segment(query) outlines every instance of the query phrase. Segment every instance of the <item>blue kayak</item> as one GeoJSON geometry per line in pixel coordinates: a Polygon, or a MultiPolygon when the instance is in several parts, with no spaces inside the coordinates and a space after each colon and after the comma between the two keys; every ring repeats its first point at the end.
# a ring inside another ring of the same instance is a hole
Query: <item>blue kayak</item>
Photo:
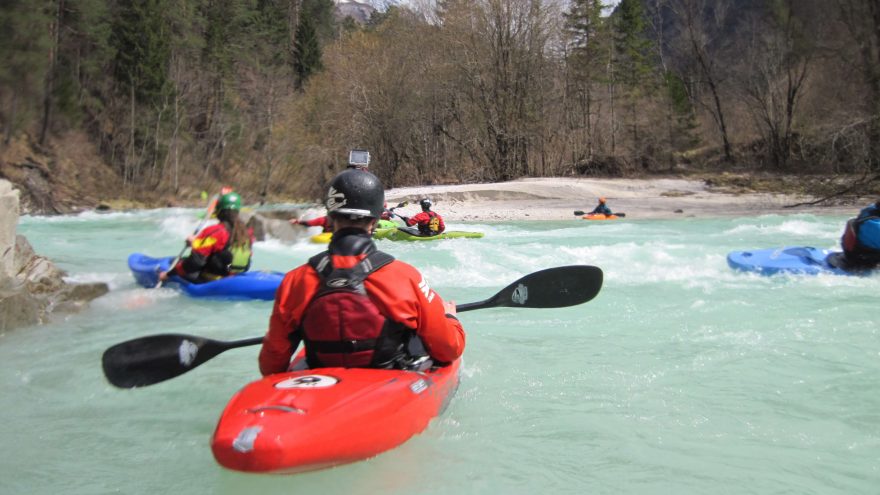
{"type": "MultiPolygon", "coordinates": [[[[250,299],[273,300],[277,289],[285,275],[281,272],[251,271],[200,284],[194,284],[172,275],[164,285],[178,289],[192,297],[203,297],[227,299],[250,299]]],[[[128,264],[137,284],[147,288],[155,288],[158,282],[158,273],[169,269],[174,257],[154,258],[138,253],[132,253],[128,259],[128,264]]]]}
{"type": "Polygon", "coordinates": [[[804,274],[815,275],[824,273],[840,275],[860,275],[866,272],[848,271],[840,267],[845,266],[842,252],[833,251],[811,247],[804,247],[797,246],[748,251],[735,251],[728,254],[727,259],[729,266],[736,270],[758,273],[763,275],[786,274],[804,274]]]}

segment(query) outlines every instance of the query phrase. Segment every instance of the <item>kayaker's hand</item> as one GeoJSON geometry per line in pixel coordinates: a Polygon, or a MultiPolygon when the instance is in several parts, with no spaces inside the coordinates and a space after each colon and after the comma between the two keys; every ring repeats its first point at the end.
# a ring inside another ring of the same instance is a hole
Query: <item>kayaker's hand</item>
{"type": "Polygon", "coordinates": [[[444,305],[445,313],[449,315],[455,316],[457,314],[456,305],[454,301],[444,301],[443,303],[444,305]]]}
{"type": "Polygon", "coordinates": [[[191,235],[186,238],[186,242],[187,246],[192,246],[193,243],[195,239],[195,236],[191,235]]]}
{"type": "Polygon", "coordinates": [[[162,271],[164,272],[160,272],[158,276],[159,281],[163,282],[167,280],[169,275],[167,271],[162,271]]]}
{"type": "Polygon", "coordinates": [[[292,225],[299,225],[300,223],[301,222],[297,219],[290,219],[289,222],[292,225]]]}

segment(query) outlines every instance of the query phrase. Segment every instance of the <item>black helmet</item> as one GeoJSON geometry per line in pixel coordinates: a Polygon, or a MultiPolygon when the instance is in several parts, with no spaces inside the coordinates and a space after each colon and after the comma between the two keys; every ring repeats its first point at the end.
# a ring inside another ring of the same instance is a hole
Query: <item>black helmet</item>
{"type": "Polygon", "coordinates": [[[432,204],[431,200],[427,198],[424,198],[420,200],[420,205],[423,211],[427,211],[431,208],[432,204]]]}
{"type": "Polygon", "coordinates": [[[379,218],[384,210],[384,188],[379,178],[367,171],[355,169],[346,169],[340,173],[330,182],[325,202],[328,214],[332,216],[347,216],[353,218],[360,218],[364,217],[379,218]]]}

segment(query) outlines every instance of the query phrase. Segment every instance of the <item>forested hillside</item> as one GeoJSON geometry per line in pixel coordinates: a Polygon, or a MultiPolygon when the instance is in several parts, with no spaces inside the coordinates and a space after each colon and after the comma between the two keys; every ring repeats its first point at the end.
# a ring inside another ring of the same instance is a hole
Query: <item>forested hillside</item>
{"type": "Polygon", "coordinates": [[[8,0],[0,6],[0,126],[0,173],[27,188],[21,169],[39,169],[48,184],[101,175],[92,197],[155,198],[189,194],[224,183],[233,184],[253,200],[315,197],[324,181],[345,164],[348,148],[365,146],[373,155],[373,170],[389,185],[514,179],[523,176],[586,174],[615,176],[700,169],[856,175],[863,189],[880,171],[880,8],[875,0],[623,0],[610,16],[600,0],[441,0],[376,11],[366,23],[342,16],[331,0],[8,0]]]}

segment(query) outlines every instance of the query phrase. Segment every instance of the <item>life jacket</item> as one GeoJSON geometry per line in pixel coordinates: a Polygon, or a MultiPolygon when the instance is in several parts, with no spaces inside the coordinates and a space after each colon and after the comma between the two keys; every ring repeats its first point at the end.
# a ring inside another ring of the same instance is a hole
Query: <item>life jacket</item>
{"type": "Polygon", "coordinates": [[[236,247],[226,247],[231,256],[231,261],[228,265],[228,272],[231,274],[237,274],[245,272],[249,267],[252,252],[251,250],[250,243],[246,244],[248,245],[236,247]]]}
{"type": "Polygon", "coordinates": [[[305,344],[307,362],[310,368],[323,367],[355,367],[388,368],[399,367],[407,357],[407,343],[415,334],[402,324],[386,318],[368,296],[364,284],[365,278],[395,260],[392,256],[375,250],[349,270],[334,267],[328,251],[312,257],[308,262],[318,274],[320,281],[319,287],[305,310],[299,332],[305,344]]]}
{"type": "Polygon", "coordinates": [[[440,219],[436,213],[432,211],[428,211],[427,213],[430,219],[427,223],[419,223],[418,226],[419,230],[422,235],[428,235],[432,236],[440,233],[440,219]]]}

